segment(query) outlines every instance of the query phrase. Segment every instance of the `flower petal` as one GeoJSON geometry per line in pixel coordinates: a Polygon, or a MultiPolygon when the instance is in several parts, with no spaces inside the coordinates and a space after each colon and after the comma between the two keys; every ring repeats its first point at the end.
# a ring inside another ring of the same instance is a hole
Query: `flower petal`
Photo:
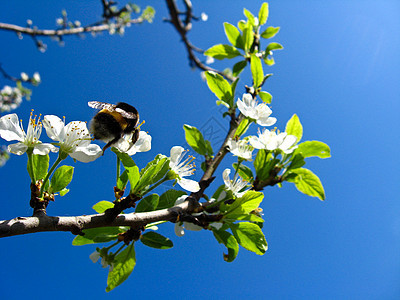
{"type": "Polygon", "coordinates": [[[25,136],[22,129],[21,128],[19,123],[17,114],[13,113],[14,114],[9,114],[4,116],[0,118],[0,136],[4,139],[8,141],[16,140],[19,141],[23,141],[25,136]]]}
{"type": "Polygon", "coordinates": [[[33,150],[33,154],[40,155],[47,155],[50,151],[53,152],[58,152],[59,149],[53,145],[52,144],[44,143],[40,143],[35,145],[33,150]]]}
{"type": "Polygon", "coordinates": [[[99,260],[100,256],[100,253],[98,251],[94,251],[89,257],[93,263],[95,263],[99,260]]]}
{"type": "Polygon", "coordinates": [[[182,225],[179,225],[179,223],[175,223],[174,229],[175,233],[178,237],[180,237],[184,236],[184,229],[182,225]]]}
{"type": "Polygon", "coordinates": [[[203,228],[202,227],[189,222],[184,222],[184,228],[188,230],[195,231],[201,231],[203,228]]]}
{"type": "Polygon", "coordinates": [[[93,161],[99,157],[102,156],[103,152],[102,150],[98,145],[94,144],[91,144],[85,147],[77,147],[74,152],[70,154],[71,157],[81,162],[89,162],[93,161]]]}
{"type": "Polygon", "coordinates": [[[229,176],[231,172],[231,170],[227,168],[227,170],[226,168],[223,172],[223,180],[226,186],[228,187],[232,184],[231,183],[229,176]]]}
{"type": "Polygon", "coordinates": [[[64,128],[65,126],[64,121],[59,118],[58,116],[52,115],[45,115],[43,121],[43,125],[49,138],[55,141],[61,142],[64,141],[65,137],[65,132],[64,128]]]}
{"type": "Polygon", "coordinates": [[[171,148],[170,153],[170,167],[172,162],[173,165],[174,164],[176,164],[180,156],[184,150],[184,148],[180,146],[175,146],[171,148]]]}
{"type": "Polygon", "coordinates": [[[200,190],[200,186],[199,186],[198,182],[197,182],[193,180],[183,178],[179,180],[178,179],[178,184],[183,188],[191,192],[197,192],[200,190]]]}
{"type": "Polygon", "coordinates": [[[257,120],[257,124],[261,125],[262,126],[271,126],[275,124],[277,120],[275,117],[267,117],[269,118],[264,119],[266,118],[261,118],[257,120]]]}
{"type": "Polygon", "coordinates": [[[21,142],[18,143],[9,145],[8,147],[8,151],[12,153],[17,155],[21,155],[25,153],[27,151],[28,147],[28,146],[21,142]]]}

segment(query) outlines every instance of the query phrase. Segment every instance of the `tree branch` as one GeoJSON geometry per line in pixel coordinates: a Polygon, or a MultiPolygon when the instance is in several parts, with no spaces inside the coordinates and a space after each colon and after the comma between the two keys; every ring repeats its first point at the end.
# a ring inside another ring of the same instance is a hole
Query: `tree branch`
{"type": "Polygon", "coordinates": [[[191,201],[186,201],[171,208],[148,212],[124,214],[120,215],[111,222],[106,214],[98,214],[66,217],[56,216],[48,216],[44,214],[40,214],[32,217],[19,217],[9,220],[0,221],[0,238],[19,235],[39,232],[62,231],[68,231],[77,234],[81,234],[84,229],[115,226],[129,226],[135,228],[139,228],[148,224],[159,221],[176,221],[178,215],[192,210],[191,201]]]}
{"type": "Polygon", "coordinates": [[[200,59],[196,56],[194,52],[198,52],[203,53],[204,51],[198,48],[191,44],[187,37],[188,33],[192,27],[191,21],[193,18],[191,0],[183,0],[186,8],[186,12],[180,13],[177,7],[175,0],[166,0],[167,7],[170,15],[170,19],[165,21],[170,22],[174,27],[180,35],[185,46],[188,54],[189,61],[191,66],[194,66],[204,71],[212,71],[219,74],[227,79],[227,80],[232,81],[235,79],[221,71],[220,71],[210,67],[202,63],[200,59]],[[184,14],[185,18],[183,23],[179,16],[184,14]]]}

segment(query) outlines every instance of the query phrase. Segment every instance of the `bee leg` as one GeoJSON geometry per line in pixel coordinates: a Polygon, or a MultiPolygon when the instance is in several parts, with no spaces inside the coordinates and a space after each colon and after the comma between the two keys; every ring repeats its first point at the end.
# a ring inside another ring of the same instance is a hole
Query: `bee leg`
{"type": "Polygon", "coordinates": [[[106,144],[102,149],[103,153],[102,155],[104,155],[105,150],[111,146],[115,143],[121,138],[119,137],[117,137],[115,138],[106,144]]]}

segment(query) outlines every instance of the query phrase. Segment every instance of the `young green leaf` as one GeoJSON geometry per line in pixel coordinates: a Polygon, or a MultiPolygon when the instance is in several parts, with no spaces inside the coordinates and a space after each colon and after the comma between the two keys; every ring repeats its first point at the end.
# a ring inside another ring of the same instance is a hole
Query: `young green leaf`
{"type": "Polygon", "coordinates": [[[110,291],[123,282],[127,279],[133,270],[136,264],[135,251],[134,247],[134,243],[132,243],[115,257],[113,265],[113,269],[111,267],[108,275],[106,292],[110,291]]]}
{"type": "Polygon", "coordinates": [[[298,147],[295,151],[295,153],[301,153],[305,158],[307,157],[311,157],[316,156],[320,158],[327,158],[331,157],[330,153],[330,149],[328,145],[322,142],[318,141],[307,141],[298,145],[298,147]]]}
{"type": "Polygon", "coordinates": [[[145,212],[154,211],[158,205],[159,200],[159,196],[156,194],[151,194],[142,199],[137,205],[135,211],[136,213],[141,212],[145,212]]]}
{"type": "Polygon", "coordinates": [[[239,246],[237,241],[234,236],[229,233],[229,232],[222,230],[217,230],[213,228],[212,230],[215,237],[218,242],[223,244],[227,247],[228,253],[228,254],[223,253],[223,257],[226,262],[232,262],[236,257],[239,251],[239,246]]]}
{"type": "Polygon", "coordinates": [[[297,143],[301,140],[303,133],[303,128],[297,115],[295,113],[287,123],[285,128],[285,132],[290,135],[293,135],[297,137],[297,143]]]}
{"type": "Polygon", "coordinates": [[[264,235],[259,226],[253,223],[245,222],[241,222],[236,224],[229,224],[230,229],[231,227],[232,232],[236,239],[242,247],[259,255],[263,255],[266,251],[268,247],[267,242],[264,235]]]}
{"type": "Polygon", "coordinates": [[[100,201],[94,205],[93,206],[92,208],[98,213],[104,213],[107,209],[112,208],[114,207],[114,203],[113,203],[109,201],[103,201],[105,200],[101,201],[100,201]]]}
{"type": "Polygon", "coordinates": [[[224,214],[226,218],[234,218],[234,216],[239,215],[248,214],[252,211],[258,208],[264,196],[262,192],[252,191],[247,191],[242,197],[237,199],[231,204],[222,204],[220,208],[221,212],[225,210],[224,214]]]}
{"type": "Polygon", "coordinates": [[[236,47],[242,49],[244,48],[243,41],[240,33],[238,29],[233,25],[225,21],[224,26],[225,33],[228,39],[234,47],[236,47]]]}
{"type": "Polygon", "coordinates": [[[98,228],[88,229],[83,230],[84,234],[83,236],[79,235],[75,237],[71,245],[78,246],[97,243],[103,243],[118,239],[117,238],[119,233],[123,233],[125,231],[124,228],[120,227],[102,227],[98,228]]]}
{"type": "Polygon", "coordinates": [[[230,84],[220,75],[214,72],[208,71],[205,74],[207,82],[207,84],[210,90],[214,93],[217,98],[223,101],[230,107],[232,107],[233,103],[233,99],[232,90],[230,84]]]}
{"type": "Polygon", "coordinates": [[[71,166],[60,166],[54,173],[51,179],[50,186],[50,193],[56,193],[64,189],[71,182],[73,175],[74,168],[71,166]]]}
{"type": "Polygon", "coordinates": [[[111,148],[111,149],[118,157],[121,161],[123,165],[125,168],[132,167],[136,166],[136,165],[131,157],[126,153],[125,153],[118,151],[118,149],[114,147],[111,148]]]}
{"type": "Polygon", "coordinates": [[[251,57],[250,64],[253,81],[253,85],[256,90],[261,84],[263,82],[264,76],[263,70],[260,58],[253,54],[251,57]]]}
{"type": "Polygon", "coordinates": [[[242,164],[238,165],[238,163],[233,163],[233,167],[236,171],[237,169],[240,176],[244,180],[250,182],[254,180],[254,176],[251,169],[248,167],[242,164]]]}
{"type": "Polygon", "coordinates": [[[239,125],[236,131],[235,136],[239,137],[245,133],[248,129],[251,122],[249,119],[245,118],[244,118],[239,125]]]}
{"type": "Polygon", "coordinates": [[[259,95],[262,101],[268,104],[270,104],[272,101],[272,95],[269,93],[264,91],[260,91],[262,92],[259,92],[259,95]]]}
{"type": "Polygon", "coordinates": [[[60,192],[59,190],[59,194],[61,197],[66,195],[70,190],[66,188],[62,189],[60,192]]]}
{"type": "Polygon", "coordinates": [[[169,158],[163,155],[158,154],[153,161],[149,162],[145,168],[141,170],[139,182],[137,184],[134,188],[134,192],[140,192],[147,187],[162,179],[167,173],[169,169],[169,158]]]}
{"type": "Polygon", "coordinates": [[[175,203],[178,198],[184,195],[186,195],[186,192],[177,190],[170,189],[163,193],[159,198],[158,207],[157,205],[157,210],[173,207],[175,203]]]}
{"type": "Polygon", "coordinates": [[[325,200],[325,194],[324,189],[320,180],[319,177],[309,170],[304,168],[300,168],[291,170],[289,174],[296,174],[297,176],[293,178],[286,180],[294,183],[297,189],[301,192],[305,194],[313,197],[317,197],[321,200],[325,200]]]}
{"type": "Polygon", "coordinates": [[[255,18],[253,14],[248,10],[245,7],[243,11],[243,12],[246,17],[247,17],[248,21],[248,23],[250,23],[253,27],[256,26],[255,22],[255,18]]]}
{"type": "MultiPolygon", "coordinates": [[[[125,171],[119,176],[117,180],[117,184],[116,185],[119,190],[124,190],[127,184],[128,180],[128,172],[127,170],[123,170],[125,171]]],[[[138,168],[137,169],[138,171],[138,168]]]]}
{"type": "Polygon", "coordinates": [[[250,23],[247,23],[243,30],[243,37],[244,45],[244,49],[246,52],[249,51],[252,45],[254,40],[254,36],[253,27],[250,23]]]}
{"type": "Polygon", "coordinates": [[[246,23],[247,24],[244,20],[239,20],[241,21],[238,21],[237,27],[243,32],[245,27],[246,27],[246,23]]]}
{"type": "Polygon", "coordinates": [[[271,27],[266,28],[266,30],[261,33],[261,37],[267,39],[274,37],[279,31],[280,29],[280,27],[275,27],[269,26],[271,27]]]}
{"type": "Polygon", "coordinates": [[[232,75],[235,77],[239,76],[240,74],[247,65],[247,61],[245,60],[241,61],[240,61],[233,66],[232,71],[232,75]]]}
{"type": "MultiPolygon", "coordinates": [[[[130,183],[130,191],[133,192],[139,180],[140,176],[139,171],[139,169],[136,165],[132,167],[126,167],[125,171],[126,171],[128,179],[130,183]]],[[[118,181],[117,182],[118,184],[118,181]]]]}
{"type": "Polygon", "coordinates": [[[299,153],[295,154],[294,154],[291,159],[291,162],[287,170],[296,169],[302,167],[305,163],[303,155],[299,153]]]}
{"type": "Polygon", "coordinates": [[[229,59],[234,58],[241,55],[241,54],[236,47],[231,46],[229,45],[219,44],[210,48],[204,52],[204,55],[212,57],[219,60],[225,59],[229,59]]]}
{"type": "Polygon", "coordinates": [[[160,249],[169,249],[173,247],[173,243],[169,238],[162,236],[162,235],[152,231],[150,231],[145,233],[141,236],[140,241],[145,245],[153,248],[160,249]]]}
{"type": "Polygon", "coordinates": [[[208,154],[207,147],[206,143],[201,132],[195,127],[188,125],[185,124],[183,127],[185,132],[185,136],[186,140],[190,147],[200,155],[204,155],[208,154]]]}
{"type": "Polygon", "coordinates": [[[260,10],[259,11],[258,17],[259,21],[259,25],[264,25],[267,21],[269,13],[269,10],[268,3],[264,2],[261,6],[260,10]]]}
{"type": "Polygon", "coordinates": [[[47,173],[49,166],[49,156],[48,154],[46,155],[32,155],[33,170],[35,174],[35,179],[38,180],[43,179],[47,174],[47,173]]]}
{"type": "Polygon", "coordinates": [[[269,44],[266,49],[265,52],[268,53],[271,51],[275,50],[279,50],[283,49],[283,46],[281,44],[274,42],[273,42],[269,44]]]}
{"type": "Polygon", "coordinates": [[[275,64],[275,61],[273,57],[265,57],[264,59],[264,63],[268,65],[269,66],[271,66],[275,64]]]}

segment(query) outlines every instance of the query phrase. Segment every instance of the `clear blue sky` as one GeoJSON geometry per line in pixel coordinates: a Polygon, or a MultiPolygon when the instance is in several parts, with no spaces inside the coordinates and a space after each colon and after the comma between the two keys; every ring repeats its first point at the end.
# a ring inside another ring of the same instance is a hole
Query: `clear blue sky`
{"type": "MultiPolygon", "coordinates": [[[[139,299],[258,299],[400,299],[400,258],[399,143],[400,3],[396,1],[282,1],[271,0],[268,25],[282,27],[275,40],[286,48],[275,53],[276,65],[267,70],[275,74],[268,81],[267,89],[274,97],[272,108],[281,130],[293,113],[298,113],[304,128],[304,140],[322,140],[331,146],[332,159],[309,159],[306,165],[321,177],[327,198],[325,202],[301,194],[290,184],[266,189],[263,204],[265,223],[264,230],[269,246],[265,255],[260,257],[241,248],[237,259],[232,263],[225,263],[222,258],[223,247],[217,243],[210,232],[189,232],[182,238],[175,237],[172,223],[161,230],[174,241],[172,250],[156,250],[139,245],[136,249],[137,265],[130,278],[109,295],[105,293],[107,272],[87,258],[95,246],[73,247],[71,233],[45,233],[1,239],[0,246],[2,259],[0,295],[3,299],[56,297],[60,299],[82,298],[131,297],[139,299]]],[[[89,120],[94,112],[86,103],[91,100],[132,103],[146,121],[144,128],[153,138],[152,151],[134,156],[138,165],[142,166],[159,152],[168,155],[172,145],[185,145],[183,123],[206,129],[210,125],[221,134],[228,123],[220,119],[214,96],[201,79],[198,71],[189,69],[185,50],[177,34],[170,25],[161,21],[168,15],[163,1],[139,1],[141,5],[152,4],[157,10],[155,22],[129,28],[124,37],[104,35],[93,38],[89,36],[82,40],[75,37],[66,38],[64,48],[49,40],[46,54],[36,50],[30,38],[19,39],[13,34],[0,31],[0,61],[5,69],[12,74],[40,72],[43,83],[34,89],[31,102],[26,102],[16,111],[25,123],[32,108],[38,113],[65,116],[67,120],[89,120]]],[[[116,162],[110,150],[102,159],[90,164],[66,162],[76,167],[70,194],[49,205],[48,214],[68,216],[93,213],[91,206],[101,200],[112,200],[116,162]]],[[[24,25],[28,18],[40,27],[52,27],[64,7],[72,20],[78,19],[84,24],[95,20],[101,12],[98,1],[1,1],[0,6],[0,22],[24,25]]],[[[242,18],[243,6],[256,13],[262,1],[193,1],[195,15],[206,11],[209,21],[195,23],[189,37],[196,46],[206,48],[225,41],[222,23],[226,21],[235,24],[242,18]]],[[[1,220],[30,215],[29,198],[29,179],[26,172],[26,157],[13,157],[0,171],[2,198],[1,220]]],[[[250,78],[245,76],[237,91],[242,94],[244,84],[250,84],[250,78]]],[[[222,70],[227,64],[217,62],[213,66],[222,70]]],[[[220,184],[222,171],[229,161],[217,173],[220,184]]],[[[8,83],[0,77],[0,86],[8,83]]]]}

